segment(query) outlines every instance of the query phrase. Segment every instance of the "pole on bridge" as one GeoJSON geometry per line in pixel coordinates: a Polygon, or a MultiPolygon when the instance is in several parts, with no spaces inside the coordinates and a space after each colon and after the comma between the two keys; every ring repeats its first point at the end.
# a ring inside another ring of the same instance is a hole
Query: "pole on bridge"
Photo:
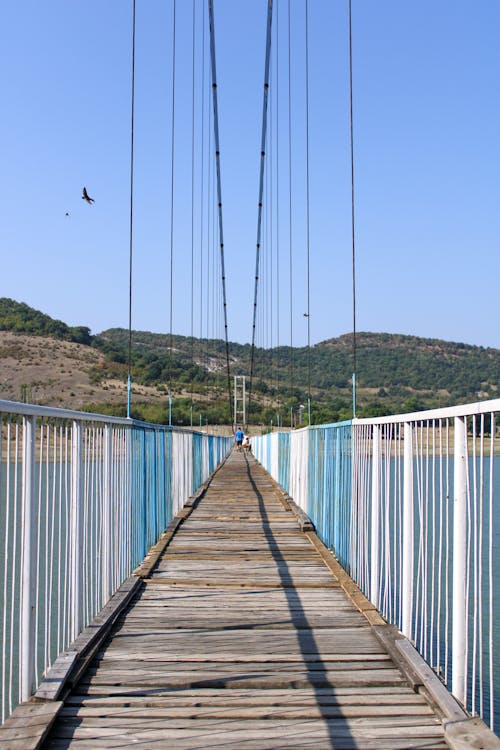
{"type": "Polygon", "coordinates": [[[74,641],[82,627],[82,623],[83,543],[83,504],[82,481],[82,458],[83,430],[81,421],[73,420],[72,425],[71,462],[71,490],[70,513],[70,533],[69,548],[70,566],[69,570],[70,580],[70,639],[74,641]]]}
{"type": "Polygon", "coordinates": [[[112,435],[112,430],[111,425],[106,424],[104,430],[103,473],[103,496],[102,519],[103,561],[103,601],[107,602],[110,598],[113,592],[113,572],[112,547],[112,435]]]}
{"type": "Polygon", "coordinates": [[[467,527],[467,448],[466,417],[454,417],[454,492],[453,515],[453,563],[452,580],[453,584],[452,613],[452,691],[456,698],[466,705],[466,684],[467,680],[466,665],[467,599],[466,595],[467,527]]]}
{"type": "Polygon", "coordinates": [[[370,599],[375,606],[379,608],[380,564],[379,565],[380,551],[380,475],[381,453],[381,429],[380,425],[373,425],[372,479],[371,492],[371,549],[370,572],[370,599]]]}
{"type": "Polygon", "coordinates": [[[404,426],[404,477],[403,500],[403,528],[402,551],[402,580],[401,584],[402,598],[402,632],[410,641],[412,638],[414,561],[414,516],[413,497],[414,493],[413,482],[413,438],[412,425],[409,421],[404,426]]]}
{"type": "Polygon", "coordinates": [[[127,382],[127,418],[131,419],[131,375],[129,372],[127,382]]]}
{"type": "Polygon", "coordinates": [[[21,569],[22,573],[20,597],[21,601],[20,646],[19,658],[20,662],[20,701],[26,701],[30,698],[34,681],[36,640],[34,611],[36,598],[35,585],[36,536],[35,529],[35,460],[36,438],[36,418],[25,416],[23,420],[23,461],[22,496],[22,536],[23,544],[21,569]]]}

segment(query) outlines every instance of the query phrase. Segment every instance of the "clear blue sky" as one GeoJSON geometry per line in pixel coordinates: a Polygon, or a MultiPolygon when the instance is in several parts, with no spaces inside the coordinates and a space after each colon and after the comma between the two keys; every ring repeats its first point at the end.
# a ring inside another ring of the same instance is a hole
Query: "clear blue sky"
{"type": "MultiPolygon", "coordinates": [[[[500,4],[494,0],[421,0],[417,2],[353,0],[354,98],[358,330],[394,332],[500,347],[500,147],[500,4]]],[[[0,30],[2,115],[0,122],[1,265],[0,295],[23,301],[73,325],[88,325],[94,332],[128,323],[131,0],[53,0],[4,3],[0,30]],[[83,184],[96,202],[90,207],[80,199],[83,184]]],[[[310,0],[310,195],[311,335],[314,342],[352,331],[347,0],[310,0]]],[[[266,0],[214,0],[221,144],[221,162],[230,339],[243,342],[251,339],[266,12],[266,0]]],[[[172,0],[137,0],[136,152],[133,328],[161,332],[169,331],[169,301],[172,0]]],[[[191,194],[191,0],[177,0],[177,37],[173,333],[190,334],[191,194]]],[[[280,58],[277,72],[274,46],[271,91],[273,99],[273,200],[265,230],[280,253],[280,343],[289,343],[288,240],[287,2],[275,0],[275,23],[278,18],[280,58]],[[275,197],[278,172],[280,205],[275,197]]],[[[305,144],[304,1],[292,0],[292,191],[294,282],[294,345],[305,343],[305,144]]],[[[200,246],[201,34],[202,2],[196,0],[196,81],[195,254],[200,246]]],[[[259,336],[260,343],[276,343],[276,315],[273,311],[273,333],[259,336]]],[[[199,333],[199,293],[195,303],[195,335],[199,333]]],[[[205,85],[206,123],[211,86],[205,85]]],[[[198,290],[199,263],[194,270],[198,290]]]]}

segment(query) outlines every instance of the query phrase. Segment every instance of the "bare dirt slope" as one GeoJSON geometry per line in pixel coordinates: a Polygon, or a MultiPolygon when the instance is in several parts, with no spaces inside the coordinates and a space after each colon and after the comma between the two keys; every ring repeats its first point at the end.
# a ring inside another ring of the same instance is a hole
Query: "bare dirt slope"
{"type": "MultiPolygon", "coordinates": [[[[93,383],[90,374],[93,368],[102,366],[104,360],[99,351],[85,345],[44,337],[39,337],[0,331],[0,399],[16,401],[26,400],[31,403],[76,409],[93,402],[126,403],[126,384],[116,380],[104,380],[98,383],[93,383]]],[[[161,395],[155,388],[134,386],[134,393],[150,400],[160,400],[161,395]]]]}

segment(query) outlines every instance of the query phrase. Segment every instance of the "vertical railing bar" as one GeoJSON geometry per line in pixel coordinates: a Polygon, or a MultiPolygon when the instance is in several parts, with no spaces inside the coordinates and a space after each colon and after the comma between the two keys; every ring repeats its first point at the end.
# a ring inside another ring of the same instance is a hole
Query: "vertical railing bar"
{"type": "Polygon", "coordinates": [[[493,563],[493,541],[494,537],[493,530],[494,517],[493,490],[495,446],[496,422],[494,413],[490,413],[490,437],[491,445],[490,449],[489,474],[489,529],[488,552],[489,616],[488,618],[489,622],[489,663],[490,725],[493,731],[495,727],[494,680],[494,663],[493,650],[494,644],[493,640],[494,626],[494,586],[493,563]]]}
{"type": "MultiPolygon", "coordinates": [[[[51,437],[51,449],[47,458],[47,465],[51,478],[51,490],[50,494],[51,512],[51,523],[50,546],[51,552],[50,556],[49,575],[50,587],[49,585],[48,608],[50,615],[49,642],[48,651],[50,660],[52,660],[54,653],[54,638],[53,615],[54,575],[54,560],[56,553],[59,558],[60,546],[60,538],[56,548],[55,541],[56,513],[56,476],[54,468],[50,472],[51,460],[51,455],[55,455],[57,444],[57,436],[55,424],[52,428],[49,422],[49,430],[51,437]]],[[[49,492],[47,498],[47,505],[49,502],[49,492]]],[[[57,612],[56,620],[58,620],[59,612],[57,612]]]]}
{"type": "Polygon", "coordinates": [[[398,585],[399,591],[398,614],[398,625],[402,630],[403,626],[403,587],[404,583],[403,574],[403,545],[404,511],[403,507],[404,499],[405,475],[404,431],[404,425],[397,424],[398,436],[398,485],[399,489],[398,496],[398,512],[399,516],[398,520],[399,560],[399,578],[398,585]]]}
{"type": "Polygon", "coordinates": [[[72,423],[71,446],[71,489],[70,524],[70,577],[71,583],[70,590],[71,594],[70,615],[70,638],[74,640],[80,631],[82,619],[82,589],[83,535],[82,468],[82,423],[75,420],[72,423]]]}
{"type": "Polygon", "coordinates": [[[380,578],[379,556],[380,514],[380,473],[381,451],[381,430],[380,425],[373,425],[372,450],[371,502],[371,523],[370,568],[370,598],[373,604],[378,608],[380,604],[379,588],[380,578]]]}
{"type": "MultiPolygon", "coordinates": [[[[10,526],[10,511],[11,507],[10,498],[11,430],[11,417],[9,416],[6,428],[7,433],[6,438],[5,487],[5,531],[4,554],[4,590],[2,644],[2,724],[6,715],[6,700],[8,671],[7,668],[7,612],[10,611],[10,617],[12,622],[13,612],[13,608],[7,606],[8,592],[8,576],[10,564],[9,548],[10,526]]],[[[10,678],[12,678],[12,650],[10,650],[8,666],[10,671],[10,678]]],[[[3,444],[0,438],[0,466],[3,461],[3,444]]],[[[3,416],[0,420],[0,436],[3,437],[3,416]]],[[[14,585],[14,577],[12,574],[11,581],[11,586],[14,585]]]]}
{"type": "Polygon", "coordinates": [[[481,716],[484,716],[484,678],[483,663],[484,663],[483,654],[483,550],[484,499],[484,448],[485,426],[485,416],[481,413],[480,422],[480,468],[479,491],[479,508],[478,531],[478,571],[479,575],[478,580],[478,605],[479,621],[478,625],[479,639],[479,711],[481,716]]]}
{"type": "Polygon", "coordinates": [[[56,486],[59,490],[57,512],[57,559],[56,563],[57,571],[57,623],[56,648],[58,655],[61,651],[60,643],[61,635],[61,622],[62,618],[61,599],[61,588],[62,584],[61,577],[61,560],[63,547],[62,540],[62,470],[63,463],[62,442],[62,423],[58,425],[54,425],[54,455],[53,459],[54,487],[54,502],[56,497],[56,486]],[[59,469],[56,468],[59,462],[59,469]]]}
{"type": "Polygon", "coordinates": [[[22,492],[22,527],[23,541],[21,561],[22,571],[20,598],[21,624],[20,653],[20,699],[25,702],[30,696],[33,688],[35,664],[35,640],[34,623],[35,593],[34,588],[35,578],[34,573],[37,550],[35,546],[35,461],[36,439],[36,418],[25,416],[23,420],[23,469],[22,492]]]}
{"type": "Polygon", "coordinates": [[[65,540],[66,540],[64,553],[64,593],[63,610],[64,616],[63,625],[63,648],[69,643],[71,636],[71,616],[70,612],[71,600],[71,570],[70,566],[71,554],[71,477],[70,473],[71,469],[70,439],[72,435],[69,428],[69,423],[65,423],[64,434],[64,478],[65,518],[65,540]]]}
{"type": "Polygon", "coordinates": [[[452,616],[452,692],[464,705],[466,700],[466,667],[465,663],[466,641],[466,562],[467,554],[466,515],[467,511],[466,472],[466,432],[465,417],[454,417],[454,505],[453,528],[453,567],[452,571],[453,583],[452,616]]]}
{"type": "Polygon", "coordinates": [[[432,667],[438,668],[438,659],[434,649],[434,631],[436,596],[436,583],[435,566],[434,561],[436,557],[437,538],[436,531],[436,432],[436,420],[431,420],[432,438],[432,452],[430,457],[432,474],[431,483],[432,488],[431,497],[431,520],[432,524],[431,545],[431,556],[429,562],[431,569],[431,600],[429,650],[429,660],[432,667]]]}
{"type": "MultiPolygon", "coordinates": [[[[465,666],[464,687],[464,695],[465,693],[464,705],[467,705],[467,701],[469,682],[469,655],[470,651],[469,644],[469,622],[471,579],[471,555],[473,524],[472,517],[472,501],[473,497],[470,484],[469,458],[467,437],[468,433],[468,420],[465,416],[465,457],[466,497],[466,571],[465,589],[466,591],[465,600],[465,647],[464,662],[465,666]]],[[[473,465],[475,470],[474,452],[473,454],[473,465]]],[[[471,421],[476,421],[474,416],[471,421]]]]}
{"type": "Polygon", "coordinates": [[[402,552],[403,556],[402,569],[402,632],[408,639],[412,640],[412,623],[413,617],[412,609],[413,605],[414,547],[413,497],[413,434],[411,422],[404,422],[404,476],[403,499],[403,535],[402,552]]]}
{"type": "MultiPolygon", "coordinates": [[[[473,545],[473,604],[476,615],[473,622],[472,643],[471,698],[471,708],[473,715],[476,711],[476,681],[477,659],[477,643],[478,637],[477,628],[478,612],[477,608],[478,578],[478,526],[477,528],[478,514],[477,477],[477,446],[476,417],[472,417],[472,483],[473,483],[471,495],[472,511],[468,526],[469,530],[469,535],[472,535],[473,545]]],[[[468,593],[468,603],[469,601],[469,591],[468,593]]],[[[470,551],[470,542],[468,546],[470,551]]]]}
{"type": "Polygon", "coordinates": [[[112,569],[111,538],[111,484],[112,468],[111,464],[112,448],[112,427],[107,423],[104,428],[103,481],[103,513],[102,522],[104,574],[103,575],[103,598],[106,603],[109,599],[113,588],[113,583],[111,579],[112,569]]]}
{"type": "Polygon", "coordinates": [[[422,422],[422,436],[425,432],[425,453],[422,445],[422,454],[424,469],[425,488],[422,498],[422,594],[423,609],[422,607],[422,641],[423,647],[421,652],[425,659],[428,660],[428,609],[429,591],[428,580],[429,558],[429,528],[430,524],[429,515],[429,505],[428,501],[429,495],[429,421],[422,422]]]}
{"type": "MultiPolygon", "coordinates": [[[[16,588],[18,560],[17,559],[18,527],[19,495],[19,467],[21,463],[20,458],[19,431],[19,424],[16,420],[15,429],[15,460],[14,483],[14,518],[13,535],[14,539],[13,558],[13,584],[11,590],[12,596],[11,609],[12,613],[15,613],[16,597],[16,588]]],[[[11,624],[11,654],[14,654],[14,614],[13,614],[11,624]]],[[[12,711],[13,699],[12,688],[13,690],[13,674],[12,672],[10,703],[9,713],[12,711]]],[[[20,672],[18,669],[17,682],[17,689],[19,695],[21,691],[21,677],[20,672]]],[[[18,639],[20,644],[21,640],[20,623],[18,623],[18,639]]]]}
{"type": "Polygon", "coordinates": [[[419,525],[418,526],[419,533],[418,537],[417,558],[417,571],[415,591],[414,620],[414,639],[418,649],[421,650],[422,646],[421,617],[421,609],[420,605],[421,589],[422,549],[422,422],[420,421],[415,425],[416,439],[416,462],[417,484],[417,497],[416,508],[419,525]]]}
{"type": "Polygon", "coordinates": [[[438,548],[438,563],[437,580],[438,584],[437,597],[437,608],[436,617],[437,621],[436,636],[436,666],[438,674],[442,674],[441,666],[441,640],[442,618],[441,610],[442,606],[442,574],[443,552],[443,468],[442,429],[442,420],[438,419],[439,450],[439,490],[438,494],[439,510],[438,514],[439,520],[439,530],[438,535],[439,539],[438,548]]]}
{"type": "MultiPolygon", "coordinates": [[[[51,434],[50,423],[46,422],[46,446],[44,466],[45,470],[45,501],[46,527],[45,546],[46,550],[45,557],[45,609],[46,629],[45,642],[44,671],[47,669],[51,661],[50,651],[51,641],[51,605],[52,583],[50,572],[54,552],[53,547],[50,543],[51,531],[53,527],[53,520],[50,503],[51,493],[50,462],[51,440],[51,434]]],[[[40,449],[40,457],[42,453],[40,449]]]]}
{"type": "MultiPolygon", "coordinates": [[[[43,513],[42,508],[42,479],[43,463],[40,459],[38,472],[39,476],[38,489],[38,505],[36,515],[36,555],[33,563],[33,567],[35,580],[34,584],[36,595],[36,602],[41,601],[45,604],[46,596],[40,596],[40,579],[41,575],[40,571],[42,548],[41,541],[43,513]]],[[[34,616],[35,620],[34,627],[34,632],[38,634],[40,626],[39,620],[40,616],[40,606],[36,605],[34,611],[34,616]]],[[[40,429],[40,456],[43,457],[44,434],[43,418],[40,429]]],[[[34,681],[38,682],[39,676],[37,652],[34,659],[34,681]]],[[[46,622],[44,619],[44,636],[46,636],[46,622]]],[[[36,424],[35,426],[35,442],[36,440],[36,424]]],[[[43,643],[42,653],[45,650],[43,643]]],[[[33,504],[36,500],[33,496],[33,504]]]]}
{"type": "Polygon", "coordinates": [[[450,487],[450,420],[446,418],[446,521],[446,548],[445,571],[445,680],[448,685],[450,681],[449,670],[450,666],[449,662],[450,644],[450,609],[449,605],[450,599],[450,573],[451,569],[450,560],[450,508],[454,508],[451,502],[450,487]]]}

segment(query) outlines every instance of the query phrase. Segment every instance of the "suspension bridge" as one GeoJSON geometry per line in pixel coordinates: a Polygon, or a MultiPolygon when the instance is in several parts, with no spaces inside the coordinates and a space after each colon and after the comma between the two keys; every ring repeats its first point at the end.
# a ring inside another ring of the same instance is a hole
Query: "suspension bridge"
{"type": "Polygon", "coordinates": [[[192,5],[191,340],[195,329],[195,298],[199,296],[200,331],[223,333],[224,355],[217,354],[215,368],[227,383],[227,428],[217,435],[193,428],[194,383],[190,383],[190,426],[175,423],[180,391],[173,334],[175,272],[175,129],[177,40],[176,1],[172,2],[171,163],[169,286],[169,327],[166,350],[167,425],[134,420],[134,340],[133,319],[136,2],[132,2],[128,374],[126,418],[0,400],[1,717],[0,746],[11,749],[140,747],[284,749],[498,748],[499,605],[496,590],[500,453],[498,429],[499,399],[390,416],[358,418],[352,32],[351,2],[348,6],[352,313],[352,420],[315,425],[310,353],[311,343],[309,145],[309,8],[304,3],[305,201],[305,317],[307,325],[307,424],[297,429],[293,350],[294,290],[292,203],[291,12],[273,17],[273,0],[267,4],[251,351],[247,410],[252,452],[236,447],[226,283],[214,2],[209,0],[196,22],[197,2],[192,5]],[[271,364],[277,430],[251,428],[257,409],[254,381],[260,346],[280,345],[280,265],[278,228],[279,155],[277,91],[280,66],[273,55],[288,24],[288,251],[290,358],[285,379],[280,363],[271,364]],[[195,289],[195,37],[202,28],[202,92],[212,103],[202,129],[199,289],[195,289]],[[203,259],[204,237],[210,238],[208,255],[203,259]]]}

